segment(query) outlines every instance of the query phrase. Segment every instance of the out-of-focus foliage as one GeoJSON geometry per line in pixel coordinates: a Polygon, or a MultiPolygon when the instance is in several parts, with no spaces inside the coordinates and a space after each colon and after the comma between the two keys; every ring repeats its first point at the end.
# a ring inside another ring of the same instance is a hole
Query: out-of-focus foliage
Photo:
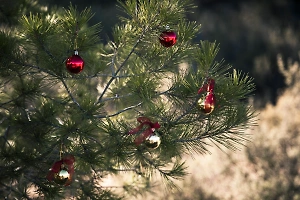
{"type": "Polygon", "coordinates": [[[287,58],[298,59],[300,27],[300,3],[296,0],[278,0],[274,1],[248,0],[232,1],[228,0],[224,1],[220,0],[207,0],[203,1],[197,1],[199,8],[191,17],[202,24],[202,33],[198,36],[202,39],[215,40],[219,42],[221,50],[219,55],[225,58],[226,62],[229,62],[243,70],[249,72],[251,76],[255,78],[255,82],[257,86],[255,102],[257,106],[263,107],[266,103],[270,102],[275,103],[278,95],[278,89],[285,88],[284,79],[276,66],[277,58],[278,53],[282,54],[284,59],[283,62],[287,65],[287,58]]]}
{"type": "Polygon", "coordinates": [[[16,25],[21,15],[26,14],[30,12],[35,12],[33,13],[40,12],[44,12],[47,10],[47,6],[43,6],[37,2],[39,1],[37,0],[0,0],[0,29],[2,25],[3,26],[7,26],[8,27],[16,25]]]}

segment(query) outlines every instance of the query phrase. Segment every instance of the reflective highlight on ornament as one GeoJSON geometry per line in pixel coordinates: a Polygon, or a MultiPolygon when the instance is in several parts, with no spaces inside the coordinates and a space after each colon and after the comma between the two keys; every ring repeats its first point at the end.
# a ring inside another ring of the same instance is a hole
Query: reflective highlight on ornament
{"type": "Polygon", "coordinates": [[[207,92],[207,95],[199,99],[197,103],[198,104],[198,108],[204,113],[206,114],[210,114],[214,109],[215,105],[215,97],[213,93],[209,92],[208,94],[207,92]]]}
{"type": "Polygon", "coordinates": [[[155,132],[154,133],[145,139],[144,143],[147,147],[151,149],[155,149],[158,148],[161,142],[161,138],[159,134],[155,132]]]}
{"type": "Polygon", "coordinates": [[[68,182],[66,181],[71,181],[71,176],[69,172],[68,172],[66,168],[61,169],[57,174],[56,172],[54,175],[54,179],[53,177],[54,182],[61,185],[64,185],[68,182]]]}
{"type": "Polygon", "coordinates": [[[165,31],[161,33],[159,37],[159,40],[161,44],[165,47],[169,47],[173,46],[176,42],[177,40],[177,36],[175,32],[173,31],[165,31]]]}
{"type": "Polygon", "coordinates": [[[50,182],[53,181],[58,184],[66,186],[70,185],[72,182],[72,178],[74,174],[74,165],[75,159],[73,155],[65,155],[61,160],[57,161],[53,164],[46,177],[50,182]]]}
{"type": "Polygon", "coordinates": [[[206,95],[201,96],[197,103],[198,107],[203,113],[208,114],[209,114],[214,110],[216,101],[215,99],[214,90],[215,83],[214,79],[209,78],[205,84],[198,90],[198,94],[200,94],[203,92],[207,92],[206,95]]]}
{"type": "Polygon", "coordinates": [[[84,66],[84,60],[78,55],[78,51],[75,51],[74,54],[67,59],[65,65],[66,63],[66,66],[67,70],[71,73],[77,74],[81,72],[83,70],[84,66]]]}

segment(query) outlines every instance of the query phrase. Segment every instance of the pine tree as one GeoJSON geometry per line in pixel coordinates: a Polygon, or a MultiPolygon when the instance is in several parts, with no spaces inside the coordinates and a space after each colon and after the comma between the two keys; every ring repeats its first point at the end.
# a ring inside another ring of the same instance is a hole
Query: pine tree
{"type": "Polygon", "coordinates": [[[128,0],[124,3],[119,2],[119,8],[125,12],[113,30],[112,37],[105,45],[98,36],[101,29],[100,23],[89,27],[88,22],[93,16],[90,8],[78,12],[75,5],[63,10],[57,9],[44,13],[24,15],[19,21],[19,25],[13,31],[0,31],[0,86],[1,90],[0,107],[1,120],[0,159],[0,195],[10,199],[30,199],[36,197],[52,199],[73,197],[77,199],[121,199],[151,190],[151,181],[154,174],[159,174],[167,188],[177,187],[172,180],[185,178],[187,167],[182,159],[183,155],[205,154],[209,152],[208,147],[213,143],[219,148],[225,147],[234,150],[250,139],[244,130],[255,124],[253,110],[246,100],[255,91],[252,78],[222,61],[215,60],[220,46],[215,42],[202,41],[194,42],[195,36],[200,32],[200,24],[186,20],[186,12],[192,11],[193,5],[189,0],[128,0]],[[116,186],[103,186],[102,179],[110,175],[117,175],[127,173],[140,178],[120,186],[121,192],[115,191],[116,186]],[[56,178],[63,170],[69,176],[56,178]],[[75,61],[81,68],[74,71],[75,61]],[[164,38],[167,33],[171,43],[164,38]],[[65,62],[70,62],[67,70],[65,62]]]}

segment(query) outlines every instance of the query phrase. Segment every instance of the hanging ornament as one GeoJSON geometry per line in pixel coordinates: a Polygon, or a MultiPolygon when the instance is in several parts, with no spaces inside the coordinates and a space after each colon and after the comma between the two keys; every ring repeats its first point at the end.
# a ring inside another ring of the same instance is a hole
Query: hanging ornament
{"type": "Polygon", "coordinates": [[[198,91],[198,94],[201,94],[202,92],[206,92],[206,95],[201,96],[197,103],[199,108],[202,112],[206,114],[210,114],[214,109],[215,105],[215,101],[214,88],[215,83],[214,79],[208,79],[208,83],[204,84],[198,91]]]}
{"type": "Polygon", "coordinates": [[[201,111],[206,114],[210,114],[214,109],[215,105],[215,97],[213,93],[206,93],[208,94],[204,97],[199,99],[198,102],[198,106],[201,111]]]}
{"type": "Polygon", "coordinates": [[[68,155],[66,156],[60,160],[54,163],[51,168],[47,175],[47,178],[50,182],[53,181],[58,184],[61,185],[67,186],[71,184],[73,175],[74,173],[74,165],[75,159],[73,155],[68,155]]]}
{"type": "Polygon", "coordinates": [[[71,174],[66,170],[68,169],[63,166],[65,165],[61,165],[61,170],[57,173],[54,174],[54,179],[53,177],[54,182],[60,185],[63,185],[67,183],[67,181],[70,181],[71,179],[71,174]]]}
{"type": "Polygon", "coordinates": [[[138,117],[137,120],[140,124],[139,126],[129,131],[128,134],[136,134],[141,131],[144,127],[144,126],[148,126],[148,128],[138,135],[134,142],[137,146],[144,142],[148,137],[152,136],[155,131],[155,130],[160,128],[160,126],[158,122],[153,123],[149,118],[145,117],[138,117]]]}
{"type": "Polygon", "coordinates": [[[154,133],[146,138],[144,142],[145,146],[146,146],[150,149],[154,149],[158,148],[161,142],[161,138],[159,134],[155,131],[154,133]]]}
{"type": "Polygon", "coordinates": [[[75,50],[73,55],[69,57],[66,61],[66,66],[67,70],[71,73],[77,74],[81,72],[83,70],[84,66],[84,60],[78,55],[78,51],[76,50],[75,50]]]}
{"type": "Polygon", "coordinates": [[[160,34],[159,39],[160,43],[165,47],[169,47],[173,46],[176,42],[177,40],[177,36],[175,32],[170,30],[169,26],[166,26],[166,29],[168,29],[164,31],[160,34]]]}

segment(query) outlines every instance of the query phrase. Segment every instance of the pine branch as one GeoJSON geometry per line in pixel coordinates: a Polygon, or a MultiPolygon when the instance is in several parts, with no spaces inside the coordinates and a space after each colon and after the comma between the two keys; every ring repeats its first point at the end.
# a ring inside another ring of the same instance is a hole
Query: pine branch
{"type": "Polygon", "coordinates": [[[63,84],[63,85],[65,88],[68,94],[73,102],[74,103],[75,103],[78,108],[82,111],[84,111],[80,105],[76,100],[72,94],[65,81],[63,80],[65,79],[60,79],[63,84]]]}
{"type": "Polygon", "coordinates": [[[161,167],[153,161],[143,155],[143,159],[149,164],[155,168],[158,171],[165,182],[167,186],[166,188],[170,188],[169,187],[173,188],[177,188],[177,185],[170,179],[180,179],[186,175],[188,174],[184,171],[187,168],[185,167],[184,166],[184,162],[180,164],[178,161],[175,162],[171,170],[165,170],[161,169],[161,167]]]}
{"type": "Polygon", "coordinates": [[[60,151],[74,155],[76,159],[76,181],[72,182],[71,191],[74,198],[107,199],[122,199],[114,193],[119,189],[131,195],[136,195],[147,191],[151,188],[150,179],[155,172],[159,174],[167,188],[176,187],[173,180],[185,178],[186,173],[184,163],[180,160],[185,152],[190,155],[209,152],[207,147],[214,144],[219,148],[225,147],[234,150],[249,140],[244,130],[253,125],[254,114],[244,100],[254,91],[254,85],[250,77],[236,70],[229,73],[230,65],[224,65],[224,61],[215,61],[219,48],[216,42],[201,41],[198,46],[191,43],[201,28],[194,22],[186,22],[185,12],[191,1],[187,0],[150,1],[138,0],[129,0],[124,3],[120,2],[122,8],[128,16],[120,19],[122,24],[114,29],[113,40],[106,45],[98,43],[99,24],[89,27],[87,23],[93,15],[90,8],[79,13],[72,5],[63,12],[53,13],[46,16],[40,14],[25,16],[20,20],[22,27],[14,37],[0,34],[0,46],[5,55],[1,67],[4,71],[0,72],[1,94],[0,113],[2,117],[0,124],[2,132],[0,157],[4,165],[2,173],[5,180],[1,180],[0,184],[8,187],[12,182],[8,197],[15,198],[30,198],[26,193],[31,184],[37,187],[40,194],[49,199],[68,198],[68,193],[60,186],[45,180],[48,165],[58,159],[60,151]],[[214,92],[217,102],[212,113],[206,114],[197,109],[198,100],[204,98],[196,92],[205,85],[210,77],[217,83],[214,92]],[[153,130],[150,122],[136,122],[137,116],[144,116],[161,126],[155,133],[161,138],[161,145],[156,149],[150,149],[145,141],[136,147],[133,140],[145,131],[153,130]],[[87,67],[79,75],[65,73],[62,67],[64,62],[74,48],[79,49],[87,67]],[[102,186],[101,179],[110,174],[120,174],[129,172],[143,180],[120,186],[102,186]],[[173,47],[165,48],[160,43],[161,33],[166,30],[167,24],[176,32],[178,39],[173,47]],[[179,63],[187,63],[187,71],[179,71],[179,63]],[[135,135],[129,135],[128,131],[142,127],[135,135]],[[98,87],[103,85],[103,91],[97,93],[98,87]],[[1,45],[4,38],[12,38],[1,45]],[[62,143],[66,146],[60,149],[62,143]]]}
{"type": "Polygon", "coordinates": [[[56,78],[60,78],[58,76],[51,71],[40,67],[39,66],[31,65],[33,64],[22,63],[18,61],[14,61],[14,63],[19,65],[22,66],[31,68],[36,69],[40,72],[43,72],[52,76],[56,78]]]}
{"type": "Polygon", "coordinates": [[[119,112],[117,112],[113,114],[103,116],[105,115],[94,116],[97,118],[108,118],[116,116],[129,110],[131,110],[140,106],[141,104],[142,106],[142,102],[139,103],[135,105],[131,106],[130,106],[118,111],[119,112]]]}
{"type": "Polygon", "coordinates": [[[132,96],[134,94],[130,93],[129,94],[123,95],[116,95],[115,97],[111,97],[103,99],[102,102],[104,102],[114,100],[119,100],[123,98],[132,96]]]}
{"type": "Polygon", "coordinates": [[[110,86],[112,82],[116,79],[116,76],[121,70],[125,65],[126,63],[129,59],[132,54],[135,50],[135,49],[140,42],[142,38],[143,37],[145,32],[147,29],[145,28],[140,36],[136,42],[133,46],[131,50],[121,65],[120,65],[111,78],[108,82],[102,93],[98,99],[98,102],[96,103],[101,103],[102,101],[102,99],[104,95],[110,86]]]}

